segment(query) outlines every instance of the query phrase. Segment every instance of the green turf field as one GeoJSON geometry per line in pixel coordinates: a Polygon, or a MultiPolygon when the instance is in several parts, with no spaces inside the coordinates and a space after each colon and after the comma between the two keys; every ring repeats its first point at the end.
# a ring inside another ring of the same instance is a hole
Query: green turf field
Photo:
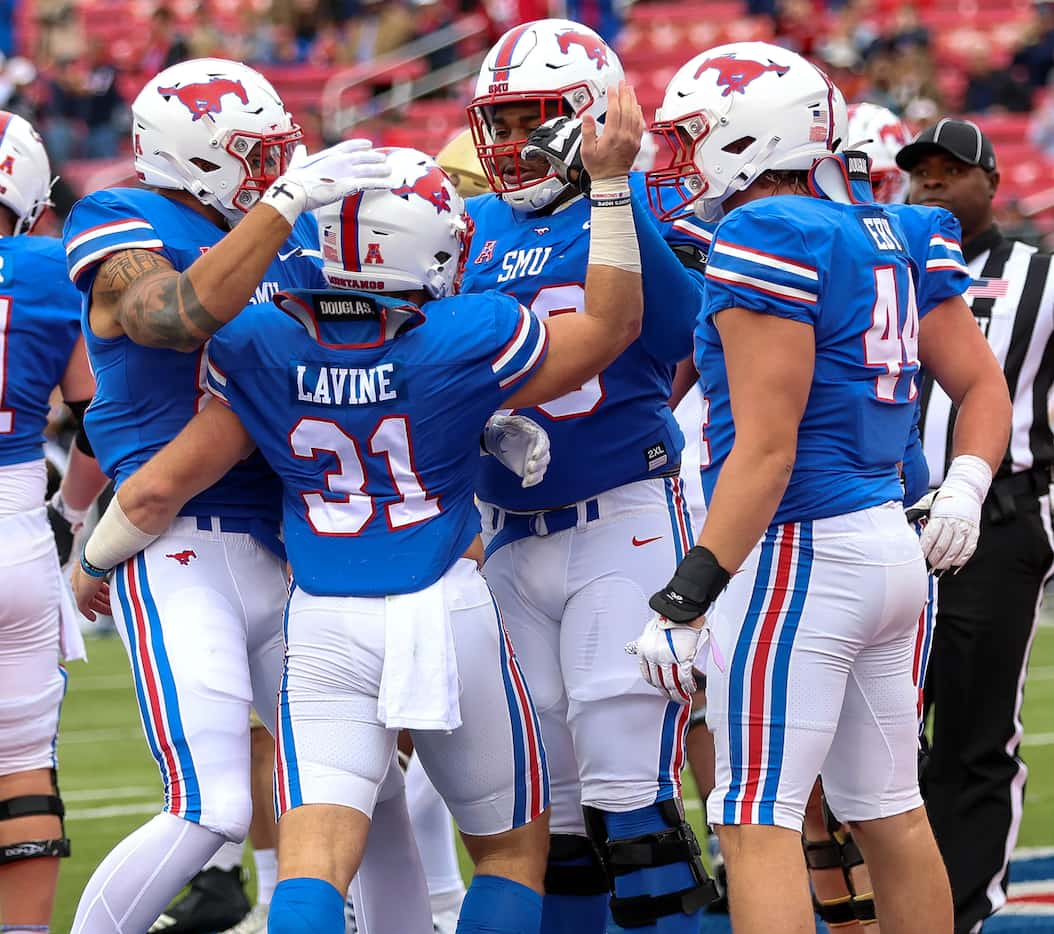
{"type": "MultiPolygon", "coordinates": [[[[73,857],[63,862],[58,899],[52,932],[68,934],[78,896],[89,875],[113,844],[159,809],[161,795],[158,771],[147,751],[139,723],[126,656],[116,637],[89,641],[90,663],[71,665],[69,693],[63,711],[60,739],[60,781],[68,812],[67,829],[73,845],[73,857]]],[[[1054,845],[1054,616],[1047,616],[1039,631],[1033,652],[1024,716],[1026,730],[1024,756],[1031,770],[1024,822],[1019,842],[1021,846],[1054,845]]],[[[695,824],[701,822],[698,802],[688,802],[695,824]]]]}

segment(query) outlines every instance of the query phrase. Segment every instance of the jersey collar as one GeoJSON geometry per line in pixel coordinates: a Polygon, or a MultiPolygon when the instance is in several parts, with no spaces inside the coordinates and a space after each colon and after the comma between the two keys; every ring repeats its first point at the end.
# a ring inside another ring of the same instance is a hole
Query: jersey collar
{"type": "Polygon", "coordinates": [[[842,204],[867,204],[875,201],[870,181],[868,157],[863,152],[847,150],[840,153],[820,158],[814,165],[809,174],[809,188],[814,196],[842,204]]]}
{"type": "Polygon", "coordinates": [[[377,294],[348,290],[293,289],[276,293],[273,300],[278,308],[298,321],[313,339],[322,346],[331,349],[361,349],[378,347],[398,336],[402,331],[425,323],[425,314],[415,305],[377,294]]]}
{"type": "Polygon", "coordinates": [[[965,260],[969,263],[982,254],[989,251],[1005,239],[997,225],[993,224],[987,229],[970,240],[963,242],[962,247],[965,260]]]}

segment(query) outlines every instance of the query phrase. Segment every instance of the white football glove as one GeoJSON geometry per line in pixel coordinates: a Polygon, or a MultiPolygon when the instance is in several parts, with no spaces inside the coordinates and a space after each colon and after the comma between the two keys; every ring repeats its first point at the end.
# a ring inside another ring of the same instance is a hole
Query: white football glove
{"type": "Polygon", "coordinates": [[[674,623],[657,614],[649,620],[639,638],[625,646],[626,653],[637,655],[643,679],[675,702],[688,705],[697,687],[693,668],[697,655],[709,644],[709,631],[705,626],[699,629],[687,624],[674,623]]]}
{"type": "Polygon", "coordinates": [[[533,487],[542,481],[551,458],[549,437],[545,429],[528,417],[517,415],[494,414],[488,421],[483,432],[483,442],[485,450],[494,456],[507,468],[522,479],[522,488],[533,487]]]}
{"type": "Polygon", "coordinates": [[[983,459],[970,455],[960,455],[953,460],[943,482],[933,498],[929,508],[929,515],[920,537],[920,545],[930,568],[935,571],[961,567],[969,560],[977,547],[982,506],[992,480],[991,468],[983,459]]]}
{"type": "Polygon", "coordinates": [[[300,214],[339,200],[355,191],[389,187],[390,173],[386,155],[373,149],[373,144],[367,139],[352,139],[337,144],[310,156],[304,146],[298,146],[285,173],[278,178],[262,196],[261,201],[274,207],[292,226],[300,214]]]}

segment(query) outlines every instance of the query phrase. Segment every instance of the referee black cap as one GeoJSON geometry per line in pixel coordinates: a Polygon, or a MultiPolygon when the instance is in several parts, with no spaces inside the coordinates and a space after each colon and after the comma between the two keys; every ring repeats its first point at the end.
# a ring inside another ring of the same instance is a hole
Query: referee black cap
{"type": "Polygon", "coordinates": [[[996,169],[995,153],[990,141],[974,122],[950,118],[944,118],[923,130],[912,143],[902,148],[896,156],[896,164],[905,171],[911,171],[922,158],[935,151],[945,151],[968,165],[978,166],[988,173],[996,169]]]}

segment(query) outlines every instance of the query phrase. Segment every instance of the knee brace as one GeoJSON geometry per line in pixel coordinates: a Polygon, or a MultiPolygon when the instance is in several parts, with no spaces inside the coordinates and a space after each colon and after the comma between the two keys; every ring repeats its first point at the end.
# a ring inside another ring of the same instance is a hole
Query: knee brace
{"type": "Polygon", "coordinates": [[[575,896],[587,896],[605,894],[610,891],[608,878],[589,838],[571,834],[551,834],[550,847],[545,879],[545,894],[575,896]]]}
{"type": "Polygon", "coordinates": [[[29,841],[0,845],[0,865],[33,858],[69,857],[71,852],[70,842],[65,833],[64,823],[65,807],[59,795],[55,771],[52,769],[52,783],[55,793],[51,795],[37,794],[26,795],[0,800],[0,821],[9,820],[32,816],[49,815],[58,816],[60,823],[60,836],[54,839],[29,841]]]}
{"type": "Polygon", "coordinates": [[[851,869],[864,864],[864,859],[851,834],[843,829],[841,821],[830,811],[826,799],[822,799],[825,822],[830,836],[827,840],[815,841],[803,840],[806,863],[809,869],[841,869],[849,895],[840,898],[821,901],[814,896],[814,906],[817,913],[829,927],[836,928],[855,923],[865,925],[877,922],[873,893],[857,893],[852,877],[851,869]]]}
{"type": "Polygon", "coordinates": [[[692,828],[684,819],[683,810],[677,800],[667,800],[654,805],[667,825],[667,830],[624,839],[610,839],[603,812],[591,807],[583,807],[587,832],[608,878],[610,889],[614,892],[616,878],[643,869],[660,867],[678,863],[687,864],[693,878],[693,884],[679,891],[656,895],[645,895],[623,898],[613,895],[610,904],[612,917],[619,926],[629,929],[653,925],[659,918],[680,913],[689,915],[704,908],[718,896],[717,889],[701,862],[701,850],[692,828]]]}
{"type": "Polygon", "coordinates": [[[689,733],[698,726],[705,726],[707,709],[705,704],[701,704],[698,708],[693,708],[690,714],[687,729],[689,733]]]}

